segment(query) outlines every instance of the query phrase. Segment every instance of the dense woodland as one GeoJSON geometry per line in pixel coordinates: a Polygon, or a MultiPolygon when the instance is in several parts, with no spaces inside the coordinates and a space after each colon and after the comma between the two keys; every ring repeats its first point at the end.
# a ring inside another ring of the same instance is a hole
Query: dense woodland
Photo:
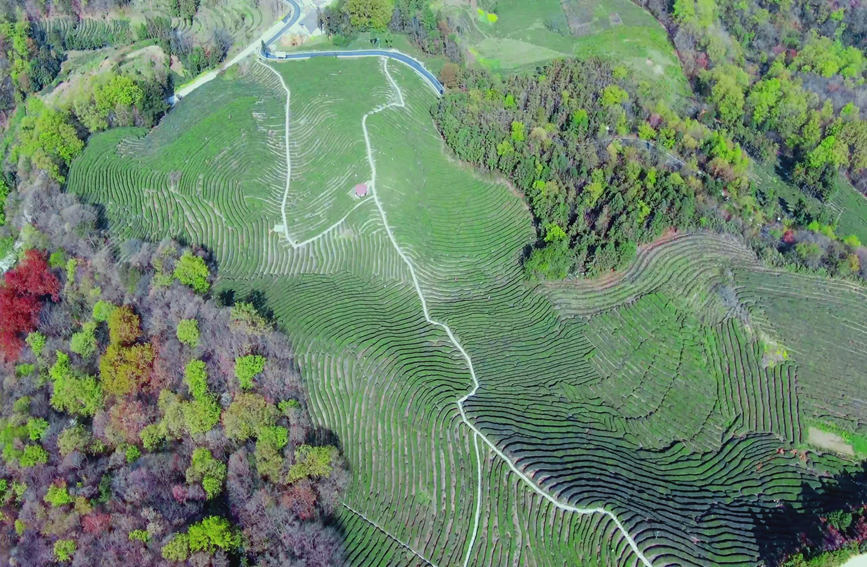
{"type": "Polygon", "coordinates": [[[835,190],[838,172],[844,173],[863,192],[867,192],[867,122],[863,116],[867,109],[867,59],[863,50],[867,47],[867,8],[861,2],[839,3],[805,0],[736,2],[732,0],[677,0],[671,3],[648,0],[642,2],[666,25],[688,76],[693,79],[698,93],[710,104],[704,119],[726,128],[759,160],[776,165],[787,179],[820,199],[828,199],[835,190]]]}
{"type": "Polygon", "coordinates": [[[819,269],[841,276],[866,276],[861,262],[865,252],[857,238],[837,238],[825,219],[814,217],[801,207],[790,212],[796,218],[788,226],[775,221],[783,212],[778,201],[754,185],[749,176],[750,156],[725,129],[714,129],[696,119],[684,118],[666,105],[641,99],[624,68],[601,61],[560,60],[538,69],[535,74],[502,78],[483,71],[458,72],[452,80],[454,86],[432,111],[447,144],[461,159],[503,174],[524,192],[537,223],[540,239],[524,263],[530,278],[561,278],[572,273],[591,276],[626,265],[634,256],[639,245],[657,238],[667,229],[708,228],[739,232],[745,236],[770,263],[819,269]]]}
{"type": "Polygon", "coordinates": [[[11,224],[20,229],[17,265],[5,273],[0,289],[0,452],[0,563],[11,565],[152,565],[189,560],[191,564],[322,565],[340,564],[340,537],[327,523],[346,475],[336,448],[326,444],[328,434],[313,430],[306,410],[305,393],[287,340],[248,302],[220,308],[209,297],[212,275],[202,255],[168,240],[158,245],[130,241],[118,246],[127,261],[118,261],[116,249],[97,228],[98,212],[64,193],[43,173],[23,183],[7,207],[11,224]]]}

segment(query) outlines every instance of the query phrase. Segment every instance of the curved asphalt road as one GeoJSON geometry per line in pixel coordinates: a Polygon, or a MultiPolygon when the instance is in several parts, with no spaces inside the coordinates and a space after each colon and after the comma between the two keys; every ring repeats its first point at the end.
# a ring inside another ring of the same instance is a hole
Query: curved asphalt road
{"type": "Polygon", "coordinates": [[[292,9],[291,13],[286,15],[283,19],[284,25],[269,39],[265,41],[265,46],[268,47],[279,38],[291,27],[297,22],[301,15],[301,9],[296,0],[285,0],[291,5],[292,9]]]}
{"type": "Polygon", "coordinates": [[[363,57],[387,57],[403,63],[412,68],[434,88],[438,95],[443,95],[444,87],[432,72],[426,69],[421,62],[401,52],[394,50],[379,50],[375,49],[367,50],[356,50],[314,51],[276,55],[266,51],[263,55],[266,59],[275,60],[302,60],[317,57],[336,57],[340,58],[363,57]]]}

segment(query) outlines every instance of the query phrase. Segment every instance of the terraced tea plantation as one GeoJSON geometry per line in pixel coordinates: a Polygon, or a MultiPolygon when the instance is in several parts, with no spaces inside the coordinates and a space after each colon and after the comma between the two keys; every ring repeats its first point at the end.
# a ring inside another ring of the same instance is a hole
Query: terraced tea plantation
{"type": "Polygon", "coordinates": [[[317,424],[337,434],[353,474],[340,514],[349,560],[356,565],[749,565],[761,562],[756,532],[787,528],[763,523],[782,503],[796,506],[803,488],[818,486],[821,476],[855,467],[855,458],[807,444],[807,426],[818,425],[854,436],[867,434],[864,369],[867,365],[867,292],[853,285],[762,268],[748,249],[733,239],[707,234],[676,235],[641,252],[629,270],[602,280],[530,285],[521,277],[520,250],[534,232],[522,200],[503,184],[482,177],[447,156],[428,113],[435,96],[417,75],[401,64],[371,59],[322,59],[271,64],[253,63],[239,76],[214,80],[184,99],[154,131],[115,131],[96,136],[68,174],[70,189],[102,205],[118,236],[154,239],[173,236],[211,248],[220,266],[220,289],[261,290],[294,344],[317,424]]]}

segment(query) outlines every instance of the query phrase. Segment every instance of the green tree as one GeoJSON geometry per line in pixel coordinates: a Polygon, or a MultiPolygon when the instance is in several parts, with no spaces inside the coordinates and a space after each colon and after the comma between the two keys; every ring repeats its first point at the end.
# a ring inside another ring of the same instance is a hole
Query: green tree
{"type": "Polygon", "coordinates": [[[525,140],[525,126],[522,122],[518,121],[513,121],[511,125],[511,138],[513,142],[519,143],[525,140]]]}
{"type": "Polygon", "coordinates": [[[60,562],[69,562],[76,550],[76,545],[73,539],[62,539],[55,542],[53,548],[55,559],[60,562]]]}
{"type": "Polygon", "coordinates": [[[601,105],[606,108],[621,104],[628,100],[628,93],[620,87],[616,85],[609,85],[603,89],[601,99],[601,105]]]}
{"type": "Polygon", "coordinates": [[[99,384],[94,377],[80,375],[72,369],[68,355],[58,350],[56,362],[49,370],[49,376],[53,383],[53,389],[50,401],[52,407],[58,411],[89,417],[93,416],[103,405],[103,393],[99,384]]]}
{"type": "Polygon", "coordinates": [[[13,151],[13,160],[20,155],[28,159],[32,165],[46,171],[55,179],[62,183],[65,179],[64,174],[70,163],[83,149],[84,143],[78,136],[76,129],[70,122],[68,113],[48,107],[37,97],[30,97],[26,105],[26,116],[22,119],[18,133],[18,143],[13,151]]]}
{"type": "Polygon", "coordinates": [[[95,322],[107,322],[110,317],[116,308],[116,306],[110,302],[102,300],[98,300],[94,305],[92,311],[92,317],[95,322]]]}
{"type": "Polygon", "coordinates": [[[283,456],[281,450],[288,444],[288,431],[285,427],[279,426],[269,426],[260,428],[254,454],[256,461],[256,466],[257,470],[262,477],[278,483],[281,481],[282,472],[283,456]]]}
{"type": "Polygon", "coordinates": [[[344,10],[349,16],[351,26],[356,29],[363,30],[371,30],[382,31],[386,30],[391,19],[394,7],[394,0],[347,0],[344,6],[344,10]]]}
{"type": "Polygon", "coordinates": [[[101,382],[105,392],[118,396],[122,396],[136,392],[146,382],[150,375],[155,355],[151,344],[139,344],[128,346],[123,346],[117,343],[112,343],[106,349],[99,362],[100,376],[101,382]]]}
{"type": "Polygon", "coordinates": [[[87,452],[92,442],[92,437],[90,431],[81,424],[77,424],[63,430],[58,437],[57,442],[58,449],[64,457],[75,451],[83,453],[87,452]]]}
{"type": "Polygon", "coordinates": [[[132,126],[133,109],[141,105],[144,99],[144,91],[129,77],[113,73],[109,73],[98,78],[99,82],[86,97],[78,99],[74,102],[75,113],[81,123],[92,132],[96,132],[107,129],[111,123],[118,126],[132,126]]]}
{"type": "Polygon", "coordinates": [[[232,527],[227,519],[217,516],[208,516],[198,523],[191,525],[188,531],[190,552],[204,551],[212,554],[218,550],[232,551],[241,546],[241,536],[232,527]]]}
{"type": "Polygon", "coordinates": [[[31,441],[40,441],[49,427],[48,421],[42,418],[30,417],[27,422],[26,425],[28,436],[31,441]]]}
{"type": "Polygon", "coordinates": [[[249,334],[260,334],[265,332],[269,327],[268,321],[260,314],[252,303],[239,301],[232,306],[230,313],[230,325],[236,329],[240,329],[249,334]]]}
{"type": "Polygon", "coordinates": [[[5,181],[0,177],[0,226],[4,226],[6,223],[5,208],[5,204],[7,197],[9,193],[9,188],[5,181]]]}
{"type": "Polygon", "coordinates": [[[206,395],[208,391],[207,377],[208,379],[206,364],[200,360],[192,360],[185,366],[184,376],[189,392],[193,398],[198,399],[206,395]]]}
{"type": "Polygon", "coordinates": [[[183,284],[188,286],[198,293],[205,294],[210,288],[210,284],[208,280],[210,273],[203,259],[188,252],[185,252],[178,261],[173,272],[173,276],[183,284]]]}
{"type": "Polygon", "coordinates": [[[150,451],[155,450],[164,439],[165,435],[164,429],[159,422],[145,426],[140,432],[139,437],[145,450],[150,451]]]}
{"type": "Polygon", "coordinates": [[[547,279],[562,279],[566,277],[573,263],[573,257],[568,245],[568,239],[547,241],[543,247],[533,249],[529,257],[525,260],[524,265],[525,272],[530,279],[535,281],[547,279]]]}
{"type": "Polygon", "coordinates": [[[722,65],[703,75],[704,79],[712,84],[710,91],[710,100],[715,105],[720,119],[730,127],[742,121],[745,101],[744,90],[749,84],[749,77],[745,71],[735,65],[722,65]]]}
{"type": "Polygon", "coordinates": [[[65,481],[60,484],[50,484],[43,499],[47,503],[54,507],[59,507],[73,502],[73,499],[69,493],[65,481]]]}
{"type": "Polygon", "coordinates": [[[831,135],[824,138],[818,146],[807,155],[807,164],[812,169],[820,169],[827,165],[837,168],[848,163],[848,148],[844,142],[838,140],[835,136],[831,135]]]}
{"type": "Polygon", "coordinates": [[[214,458],[209,449],[205,448],[199,448],[193,451],[190,465],[186,470],[185,474],[187,483],[201,483],[209,499],[216,497],[222,490],[223,484],[225,480],[227,468],[225,464],[214,458]]]}
{"type": "Polygon", "coordinates": [[[195,435],[208,432],[216,426],[220,419],[221,412],[219,404],[213,395],[206,394],[189,402],[183,403],[182,408],[185,427],[191,435],[195,435]]]}
{"type": "Polygon", "coordinates": [[[34,355],[38,357],[42,353],[46,343],[46,338],[43,334],[38,331],[34,331],[29,334],[25,340],[25,341],[31,349],[34,355]]]}
{"type": "Polygon", "coordinates": [[[28,468],[47,463],[48,459],[48,454],[41,446],[29,444],[31,445],[26,445],[19,458],[19,464],[24,468],[28,468]]]}
{"type": "Polygon", "coordinates": [[[264,370],[265,361],[265,357],[260,355],[245,355],[247,356],[237,357],[235,361],[235,374],[242,389],[248,390],[254,387],[253,378],[264,370]]]}
{"type": "Polygon", "coordinates": [[[193,348],[197,346],[199,341],[199,332],[198,321],[195,319],[184,319],[179,322],[176,331],[176,335],[179,341],[184,344],[193,348]]]}
{"type": "Polygon", "coordinates": [[[97,346],[97,341],[95,336],[96,322],[92,321],[88,321],[82,325],[81,331],[74,333],[70,340],[70,350],[84,358],[88,358],[96,352],[97,346]]]}
{"type": "Polygon", "coordinates": [[[747,106],[750,110],[752,123],[754,127],[760,127],[770,118],[772,110],[776,107],[782,95],[781,88],[781,83],[779,78],[774,77],[766,80],[759,81],[751,88],[746,100],[747,106]]]}

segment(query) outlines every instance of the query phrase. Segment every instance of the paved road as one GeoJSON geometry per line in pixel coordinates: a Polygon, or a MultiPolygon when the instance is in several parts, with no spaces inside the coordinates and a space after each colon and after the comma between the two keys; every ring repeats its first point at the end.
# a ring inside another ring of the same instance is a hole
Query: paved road
{"type": "Polygon", "coordinates": [[[261,36],[247,46],[230,60],[225,62],[217,68],[202,74],[175,91],[168,101],[172,105],[202,85],[212,80],[222,71],[228,68],[252,54],[260,50],[263,42],[268,46],[278,39],[293,25],[300,19],[301,9],[296,0],[286,0],[291,6],[291,12],[264,32],[261,36]]]}
{"type": "Polygon", "coordinates": [[[282,20],[284,24],[275,34],[265,41],[266,47],[270,47],[272,43],[278,39],[293,25],[300,19],[301,13],[301,9],[296,0],[285,0],[291,5],[292,9],[291,13],[286,15],[282,20]]]}
{"type": "Polygon", "coordinates": [[[445,91],[443,86],[433,73],[426,69],[422,63],[408,55],[395,50],[373,50],[350,50],[316,51],[293,53],[275,54],[267,51],[263,54],[265,58],[273,60],[302,60],[317,57],[336,57],[340,58],[363,57],[385,57],[393,59],[408,65],[427,81],[440,96],[445,91]]]}

